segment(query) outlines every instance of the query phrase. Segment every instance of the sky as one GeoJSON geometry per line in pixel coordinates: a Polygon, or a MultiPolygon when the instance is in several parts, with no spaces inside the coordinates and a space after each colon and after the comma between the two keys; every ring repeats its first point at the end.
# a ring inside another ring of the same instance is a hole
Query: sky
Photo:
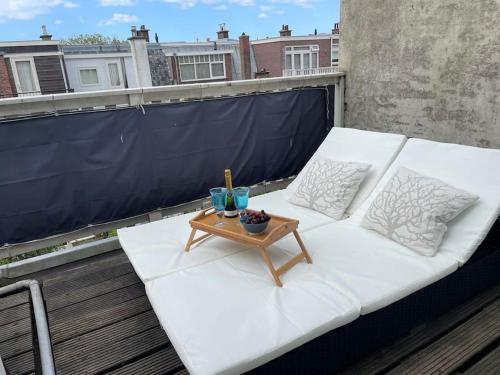
{"type": "Polygon", "coordinates": [[[230,37],[235,38],[245,32],[252,40],[266,37],[277,36],[282,24],[288,24],[294,35],[305,35],[315,32],[330,32],[334,24],[339,21],[339,0],[0,0],[0,20],[1,40],[37,40],[41,32],[41,25],[46,25],[49,33],[56,39],[66,38],[73,35],[99,33],[124,39],[130,37],[130,25],[139,26],[143,24],[150,29],[150,36],[153,40],[154,32],[158,33],[160,41],[187,41],[204,40],[208,37],[214,40],[219,24],[224,23],[230,31],[230,37]]]}

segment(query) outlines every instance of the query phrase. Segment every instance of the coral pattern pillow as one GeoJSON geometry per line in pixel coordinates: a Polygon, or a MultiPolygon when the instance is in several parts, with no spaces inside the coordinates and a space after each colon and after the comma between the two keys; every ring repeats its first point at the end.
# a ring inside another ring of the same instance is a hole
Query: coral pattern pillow
{"type": "Polygon", "coordinates": [[[447,223],[453,219],[479,199],[479,197],[449,185],[440,180],[424,176],[401,166],[373,201],[361,223],[362,227],[374,230],[387,237],[425,256],[432,256],[436,254],[447,229],[447,223]]]}
{"type": "Polygon", "coordinates": [[[356,194],[371,165],[363,163],[345,162],[335,161],[320,157],[317,157],[313,162],[306,172],[295,192],[290,198],[290,202],[297,205],[307,207],[325,214],[337,220],[342,219],[343,215],[356,194]]]}

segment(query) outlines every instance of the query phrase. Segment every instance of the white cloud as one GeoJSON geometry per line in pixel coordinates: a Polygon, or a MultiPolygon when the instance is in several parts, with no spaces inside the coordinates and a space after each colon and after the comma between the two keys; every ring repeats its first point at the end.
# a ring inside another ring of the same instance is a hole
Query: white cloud
{"type": "Polygon", "coordinates": [[[180,6],[181,8],[186,9],[194,7],[197,3],[197,1],[195,0],[163,0],[165,3],[176,4],[180,6]]]}
{"type": "Polygon", "coordinates": [[[120,13],[114,13],[109,19],[100,21],[98,25],[111,25],[119,23],[131,23],[138,22],[139,20],[138,16],[120,13]]]}
{"type": "Polygon", "coordinates": [[[74,2],[70,1],[65,1],[63,4],[64,7],[69,8],[78,8],[80,5],[74,2]]]}
{"type": "Polygon", "coordinates": [[[255,4],[255,0],[229,0],[229,2],[234,4],[247,7],[250,6],[254,6],[255,4]]]}
{"type": "Polygon", "coordinates": [[[269,0],[269,2],[274,3],[278,3],[289,4],[304,8],[310,8],[314,7],[314,3],[318,2],[320,0],[269,0]]]}
{"type": "Polygon", "coordinates": [[[0,19],[7,20],[30,20],[40,15],[48,13],[55,7],[62,6],[69,8],[78,7],[78,4],[70,1],[56,0],[2,0],[0,7],[0,19]]]}
{"type": "Polygon", "coordinates": [[[280,9],[277,9],[276,6],[272,5],[260,5],[259,7],[260,13],[258,14],[258,18],[267,18],[271,16],[272,15],[280,15],[284,14],[284,11],[280,9]]]}
{"type": "Polygon", "coordinates": [[[135,1],[131,0],[100,0],[100,5],[104,7],[113,6],[131,6],[135,5],[135,1]]]}
{"type": "Polygon", "coordinates": [[[62,21],[61,20],[57,20],[54,22],[57,26],[58,25],[62,24],[62,21]]]}
{"type": "Polygon", "coordinates": [[[170,4],[175,4],[179,6],[184,9],[188,9],[194,7],[199,4],[210,5],[217,5],[213,8],[219,10],[224,10],[228,9],[228,4],[234,4],[239,6],[250,7],[256,5],[256,0],[163,0],[163,2],[170,4]]]}

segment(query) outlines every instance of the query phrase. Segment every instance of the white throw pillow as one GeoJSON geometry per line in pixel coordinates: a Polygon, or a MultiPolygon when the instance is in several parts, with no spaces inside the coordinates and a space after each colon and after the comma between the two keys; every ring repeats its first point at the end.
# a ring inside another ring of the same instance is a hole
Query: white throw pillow
{"type": "Polygon", "coordinates": [[[290,202],[297,205],[307,207],[325,214],[337,220],[341,219],[357,192],[361,183],[362,182],[371,166],[370,164],[349,162],[335,161],[321,157],[317,157],[310,166],[291,197],[290,202]]]}
{"type": "Polygon", "coordinates": [[[447,229],[446,224],[479,199],[477,196],[451,186],[437,179],[424,176],[404,167],[400,167],[373,201],[361,223],[362,227],[374,230],[387,237],[425,256],[433,256],[437,251],[447,229]]]}

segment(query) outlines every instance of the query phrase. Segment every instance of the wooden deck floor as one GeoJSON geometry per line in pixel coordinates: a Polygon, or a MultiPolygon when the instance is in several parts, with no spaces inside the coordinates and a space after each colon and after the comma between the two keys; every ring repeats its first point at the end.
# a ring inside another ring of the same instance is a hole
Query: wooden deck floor
{"type": "MultiPolygon", "coordinates": [[[[25,278],[35,278],[43,283],[43,293],[46,304],[56,366],[58,374],[187,374],[186,370],[159,324],[145,294],[143,285],[137,277],[123,252],[117,251],[30,275],[25,278]]],[[[392,346],[380,350],[344,373],[348,374],[429,374],[433,373],[500,374],[500,284],[424,327],[418,329],[392,346]]],[[[31,322],[31,312],[28,292],[22,292],[0,299],[0,355],[9,374],[29,374],[37,372],[31,322]]]]}

